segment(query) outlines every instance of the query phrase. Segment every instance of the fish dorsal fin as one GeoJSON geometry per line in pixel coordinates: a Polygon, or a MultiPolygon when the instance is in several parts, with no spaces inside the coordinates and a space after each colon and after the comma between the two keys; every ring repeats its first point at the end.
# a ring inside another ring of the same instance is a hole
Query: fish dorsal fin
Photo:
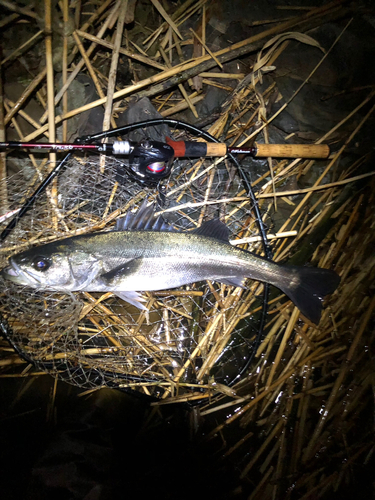
{"type": "Polygon", "coordinates": [[[198,228],[194,229],[193,233],[202,236],[211,237],[222,241],[229,242],[229,230],[226,225],[219,220],[220,219],[215,218],[204,223],[198,228]]]}
{"type": "Polygon", "coordinates": [[[162,215],[155,217],[155,204],[148,205],[147,199],[145,199],[140,206],[137,212],[134,213],[129,211],[125,216],[116,220],[116,224],[115,231],[133,231],[137,230],[154,231],[174,231],[173,226],[166,221],[162,215]]]}

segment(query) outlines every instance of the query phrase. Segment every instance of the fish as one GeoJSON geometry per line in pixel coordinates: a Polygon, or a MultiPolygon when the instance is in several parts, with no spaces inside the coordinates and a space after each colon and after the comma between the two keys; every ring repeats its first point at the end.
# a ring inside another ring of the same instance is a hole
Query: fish
{"type": "Polygon", "coordinates": [[[161,216],[155,217],[155,208],[142,205],[136,214],[129,212],[126,216],[119,219],[115,230],[74,236],[32,248],[10,257],[7,266],[0,273],[4,279],[39,290],[49,290],[68,293],[81,291],[94,292],[111,292],[140,309],[146,309],[140,292],[172,289],[204,280],[210,280],[245,289],[247,278],[272,284],[287,295],[305,317],[317,325],[321,316],[324,297],[334,292],[339,284],[340,278],[333,270],[303,266],[293,266],[277,263],[230,244],[229,239],[229,229],[217,218],[211,219],[194,230],[178,231],[161,216]]]}

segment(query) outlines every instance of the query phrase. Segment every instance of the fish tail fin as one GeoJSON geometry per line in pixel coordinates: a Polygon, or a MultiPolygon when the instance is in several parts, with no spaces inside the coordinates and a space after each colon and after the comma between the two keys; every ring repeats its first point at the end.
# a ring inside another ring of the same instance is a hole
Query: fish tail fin
{"type": "Polygon", "coordinates": [[[281,284],[276,284],[293,302],[305,317],[312,321],[313,323],[318,324],[321,316],[322,308],[322,299],[327,295],[333,293],[336,289],[340,282],[340,277],[334,271],[320,268],[306,267],[283,266],[285,273],[281,284]],[[291,279],[291,273],[294,278],[291,279]]]}

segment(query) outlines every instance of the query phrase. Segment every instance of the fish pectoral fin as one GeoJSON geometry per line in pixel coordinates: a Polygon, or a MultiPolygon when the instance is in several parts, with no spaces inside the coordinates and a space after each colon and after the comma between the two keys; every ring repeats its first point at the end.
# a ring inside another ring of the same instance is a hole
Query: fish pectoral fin
{"type": "Polygon", "coordinates": [[[217,281],[224,284],[231,286],[239,287],[242,288],[246,288],[245,283],[244,283],[246,278],[240,277],[231,276],[224,279],[220,279],[222,278],[215,280],[217,281]]]}
{"type": "Polygon", "coordinates": [[[141,310],[145,310],[148,311],[148,308],[143,304],[141,303],[146,301],[146,299],[141,296],[138,292],[132,291],[115,291],[114,294],[118,296],[118,297],[141,310]]]}
{"type": "Polygon", "coordinates": [[[142,258],[136,258],[131,260],[130,260],[123,264],[109,271],[104,273],[99,276],[100,280],[108,287],[115,286],[117,281],[127,275],[130,275],[136,272],[142,262],[142,258]]]}

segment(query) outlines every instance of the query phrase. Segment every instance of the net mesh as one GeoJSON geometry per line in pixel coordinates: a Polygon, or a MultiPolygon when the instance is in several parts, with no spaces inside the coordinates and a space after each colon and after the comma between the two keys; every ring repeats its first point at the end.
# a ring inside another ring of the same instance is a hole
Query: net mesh
{"type": "MultiPolygon", "coordinates": [[[[38,367],[73,384],[88,388],[103,386],[125,386],[159,397],[198,389],[203,393],[213,379],[224,384],[230,382],[243,367],[250,356],[259,327],[259,318],[262,308],[262,284],[248,280],[246,290],[212,282],[201,282],[177,289],[143,293],[148,311],[141,311],[111,293],[95,293],[79,292],[66,294],[36,290],[1,280],[0,311],[9,338],[18,351],[38,367]]],[[[144,199],[163,201],[161,210],[176,229],[188,231],[215,217],[219,217],[229,227],[231,240],[246,239],[245,247],[254,252],[261,252],[261,244],[253,209],[236,166],[226,159],[175,159],[172,175],[157,186],[141,186],[130,176],[126,158],[77,156],[72,158],[54,182],[35,202],[0,248],[0,265],[4,268],[8,257],[25,249],[64,237],[96,231],[111,231],[118,217],[130,210],[136,211],[144,199]]],[[[2,181],[2,191],[6,191],[7,205],[0,228],[4,230],[11,212],[19,206],[51,168],[49,164],[34,157],[14,158],[19,171],[2,181]]],[[[185,134],[183,138],[192,139],[185,134]]]]}

